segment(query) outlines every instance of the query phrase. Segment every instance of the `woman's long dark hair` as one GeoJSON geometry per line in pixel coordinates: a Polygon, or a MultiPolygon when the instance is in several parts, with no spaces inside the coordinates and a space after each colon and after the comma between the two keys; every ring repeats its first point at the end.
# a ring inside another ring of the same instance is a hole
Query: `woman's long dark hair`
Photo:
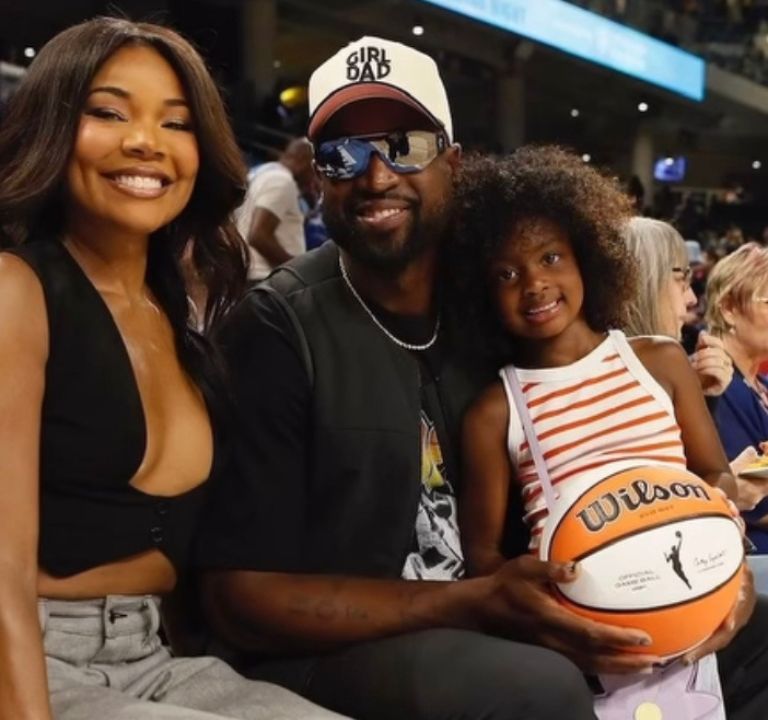
{"type": "Polygon", "coordinates": [[[171,321],[181,362],[198,381],[206,375],[207,345],[190,325],[189,304],[180,265],[182,254],[189,241],[193,243],[192,261],[197,274],[206,287],[208,300],[204,314],[206,328],[213,326],[242,294],[246,284],[247,251],[232,222],[232,211],[241,203],[245,189],[245,167],[218,90],[197,50],[176,32],[161,26],[101,16],[69,28],[52,39],[39,53],[8,105],[0,129],[0,246],[18,245],[38,235],[60,237],[64,229],[66,193],[65,186],[66,168],[76,140],[81,114],[93,77],[108,58],[124,46],[147,46],[158,52],[176,72],[187,94],[199,150],[200,163],[194,191],[186,207],[173,222],[154,233],[150,239],[146,281],[171,321]]]}

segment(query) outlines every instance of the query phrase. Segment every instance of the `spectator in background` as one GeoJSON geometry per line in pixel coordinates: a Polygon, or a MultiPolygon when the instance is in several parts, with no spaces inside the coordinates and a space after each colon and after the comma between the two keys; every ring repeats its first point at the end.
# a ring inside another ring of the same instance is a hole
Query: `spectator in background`
{"type": "MultiPolygon", "coordinates": [[[[754,459],[759,451],[764,450],[768,441],[768,379],[759,373],[759,365],[768,358],[768,250],[755,244],[746,244],[719,262],[710,273],[707,289],[707,320],[712,333],[722,339],[725,349],[732,359],[734,366],[733,379],[721,397],[715,412],[715,421],[729,461],[739,457],[743,460],[754,459]]],[[[750,512],[744,514],[750,539],[754,542],[761,554],[768,554],[768,499],[764,499],[750,512]]]]}
{"type": "Polygon", "coordinates": [[[302,195],[313,191],[314,173],[312,165],[313,153],[311,144],[304,138],[291,140],[278,160],[258,167],[251,178],[244,203],[237,211],[236,219],[238,229],[248,244],[250,257],[248,276],[250,280],[260,280],[266,277],[273,268],[306,251],[302,195]]]}
{"type": "Polygon", "coordinates": [[[637,215],[642,215],[644,211],[644,207],[645,189],[643,183],[637,175],[632,175],[627,183],[626,191],[632,202],[633,207],[637,215]]]}
{"type": "Polygon", "coordinates": [[[316,197],[314,204],[308,203],[309,208],[306,216],[304,228],[305,231],[306,245],[308,251],[316,248],[323,244],[328,238],[328,231],[322,216],[322,201],[321,197],[316,197]]]}
{"type": "Polygon", "coordinates": [[[724,256],[733,252],[744,244],[744,236],[742,230],[738,225],[731,223],[728,226],[723,236],[718,239],[717,246],[720,256],[724,256]]]}
{"type": "Polygon", "coordinates": [[[706,228],[707,220],[702,197],[696,193],[689,193],[681,204],[677,209],[674,219],[674,225],[684,237],[693,238],[698,238],[702,232],[706,228]]]}
{"type": "MultiPolygon", "coordinates": [[[[672,226],[664,222],[648,218],[632,218],[626,225],[624,237],[639,266],[637,295],[630,307],[630,318],[625,331],[629,336],[646,335],[664,335],[680,340],[682,327],[688,318],[690,308],[694,307],[697,301],[690,284],[692,271],[689,262],[689,254],[684,240],[672,226]]],[[[730,382],[733,370],[731,362],[719,338],[702,331],[698,336],[694,353],[689,358],[696,371],[704,393],[709,396],[721,395],[730,382]]]]}

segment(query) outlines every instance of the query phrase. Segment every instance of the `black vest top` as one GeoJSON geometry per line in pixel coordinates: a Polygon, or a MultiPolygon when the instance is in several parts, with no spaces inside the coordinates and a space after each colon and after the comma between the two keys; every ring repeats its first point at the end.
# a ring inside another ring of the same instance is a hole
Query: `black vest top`
{"type": "Polygon", "coordinates": [[[207,482],[178,496],[164,497],[145,493],[129,484],[143,460],[146,448],[146,426],[140,394],[127,349],[106,303],[66,248],[58,240],[36,240],[9,251],[26,262],[38,276],[44,292],[49,327],[49,356],[46,369],[40,440],[40,513],[39,566],[56,577],[65,577],[155,548],[161,550],[178,570],[185,565],[194,527],[205,497],[207,482]]]}
{"type": "MultiPolygon", "coordinates": [[[[294,344],[305,363],[312,387],[309,496],[311,518],[306,529],[304,563],[308,572],[399,578],[406,556],[411,548],[421,487],[420,376],[418,360],[409,352],[396,346],[376,327],[349,292],[340,276],[337,246],[329,242],[275,270],[266,281],[255,287],[245,301],[259,293],[270,293],[283,307],[288,324],[295,328],[294,344]]],[[[455,340],[446,339],[444,364],[439,378],[434,379],[441,399],[447,434],[441,441],[443,456],[458,458],[461,419],[468,404],[495,376],[494,369],[479,363],[463,363],[452,350],[455,340]]],[[[521,546],[518,536],[522,523],[515,521],[514,546],[521,546]]],[[[248,332],[245,323],[234,332],[248,332]]]]}

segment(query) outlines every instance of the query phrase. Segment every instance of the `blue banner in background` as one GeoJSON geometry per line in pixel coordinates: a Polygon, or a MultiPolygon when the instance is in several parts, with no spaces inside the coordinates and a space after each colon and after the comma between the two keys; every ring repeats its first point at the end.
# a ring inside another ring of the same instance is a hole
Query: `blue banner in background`
{"type": "Polygon", "coordinates": [[[706,62],[699,57],[637,31],[560,0],[422,0],[429,3],[553,47],[581,58],[656,85],[691,99],[701,101],[705,94],[706,62]]]}

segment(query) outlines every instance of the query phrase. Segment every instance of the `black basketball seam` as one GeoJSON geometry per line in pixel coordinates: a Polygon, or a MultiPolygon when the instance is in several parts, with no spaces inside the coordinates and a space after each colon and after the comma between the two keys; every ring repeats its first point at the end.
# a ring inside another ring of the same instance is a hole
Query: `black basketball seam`
{"type": "Polygon", "coordinates": [[[740,564],[732,574],[723,582],[705,593],[676,602],[663,605],[653,606],[634,610],[632,609],[612,609],[582,604],[571,599],[567,596],[556,586],[554,586],[555,592],[563,598],[569,604],[581,608],[607,614],[615,614],[630,615],[654,612],[689,604],[690,603],[707,597],[716,592],[731,581],[743,566],[740,564]]]}
{"type": "MultiPolygon", "coordinates": [[[[707,512],[683,518],[671,519],[654,525],[642,527],[605,542],[603,544],[594,546],[591,550],[571,559],[573,562],[578,562],[612,545],[641,533],[658,528],[662,528],[669,525],[679,523],[681,524],[702,518],[711,517],[721,518],[735,522],[732,517],[723,513],[711,512],[707,512]]],[[[552,535],[556,534],[553,531],[552,535]]]]}

